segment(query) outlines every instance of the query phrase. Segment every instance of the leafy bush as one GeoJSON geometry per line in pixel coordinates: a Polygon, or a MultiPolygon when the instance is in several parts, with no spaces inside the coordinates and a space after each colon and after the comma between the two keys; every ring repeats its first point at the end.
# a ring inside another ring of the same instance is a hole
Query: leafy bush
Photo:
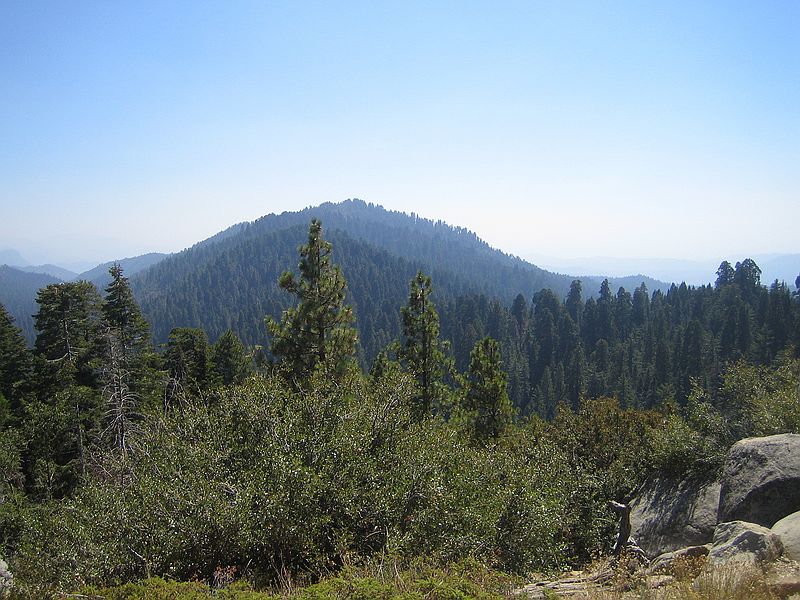
{"type": "Polygon", "coordinates": [[[248,568],[258,586],[284,579],[299,583],[313,581],[357,559],[388,550],[408,557],[427,556],[443,564],[471,556],[499,569],[520,572],[557,567],[565,550],[559,535],[566,501],[563,471],[551,446],[520,441],[491,448],[475,448],[458,428],[434,417],[418,424],[410,419],[411,380],[396,372],[377,382],[355,375],[338,384],[321,378],[306,390],[294,391],[276,378],[256,378],[221,395],[211,406],[185,406],[176,412],[152,420],[136,441],[137,451],[126,456],[109,453],[98,460],[91,477],[73,498],[47,504],[30,514],[15,562],[20,574],[72,588],[89,583],[106,584],[159,575],[179,579],[209,578],[219,564],[248,568]]]}

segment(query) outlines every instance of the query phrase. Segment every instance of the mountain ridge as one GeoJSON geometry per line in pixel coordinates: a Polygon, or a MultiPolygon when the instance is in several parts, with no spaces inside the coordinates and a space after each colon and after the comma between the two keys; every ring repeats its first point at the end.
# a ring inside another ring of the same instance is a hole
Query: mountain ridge
{"type": "MultiPolygon", "coordinates": [[[[284,270],[297,268],[297,248],[306,241],[308,226],[313,217],[322,220],[326,238],[333,243],[334,262],[340,265],[349,284],[348,302],[353,305],[362,339],[363,359],[368,361],[400,333],[399,308],[407,302],[408,282],[420,269],[433,278],[436,302],[448,302],[465,295],[484,295],[509,305],[519,293],[529,299],[546,287],[563,297],[574,278],[545,271],[522,259],[493,248],[470,230],[350,199],[338,204],[328,203],[294,212],[272,213],[248,223],[239,223],[130,277],[132,287],[153,329],[154,340],[163,343],[172,327],[199,327],[205,329],[212,341],[231,328],[248,344],[267,345],[264,315],[278,317],[292,299],[277,287],[277,279],[284,270]]],[[[633,289],[644,281],[649,288],[666,290],[669,285],[644,277],[611,280],[615,288],[623,286],[633,289]]],[[[583,278],[583,285],[587,295],[597,294],[603,278],[583,278]]]]}

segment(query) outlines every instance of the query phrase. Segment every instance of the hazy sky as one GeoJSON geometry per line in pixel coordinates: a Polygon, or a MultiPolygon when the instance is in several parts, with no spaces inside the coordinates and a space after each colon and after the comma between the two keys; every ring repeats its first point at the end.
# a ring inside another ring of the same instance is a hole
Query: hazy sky
{"type": "Polygon", "coordinates": [[[800,1],[577,2],[374,2],[144,2],[0,0],[0,248],[13,247],[54,260],[104,260],[151,251],[177,251],[234,223],[268,214],[353,197],[471,228],[497,248],[520,255],[702,258],[800,250],[800,1]]]}

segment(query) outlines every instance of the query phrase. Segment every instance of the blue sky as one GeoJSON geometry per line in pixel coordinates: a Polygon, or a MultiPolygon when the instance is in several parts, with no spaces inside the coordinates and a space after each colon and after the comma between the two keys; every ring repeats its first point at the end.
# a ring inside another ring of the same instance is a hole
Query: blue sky
{"type": "Polygon", "coordinates": [[[268,214],[353,197],[471,228],[497,248],[527,257],[595,256],[705,258],[800,250],[800,2],[217,2],[43,2],[3,0],[0,6],[0,245],[53,261],[105,260],[152,251],[177,251],[234,223],[268,214]]]}

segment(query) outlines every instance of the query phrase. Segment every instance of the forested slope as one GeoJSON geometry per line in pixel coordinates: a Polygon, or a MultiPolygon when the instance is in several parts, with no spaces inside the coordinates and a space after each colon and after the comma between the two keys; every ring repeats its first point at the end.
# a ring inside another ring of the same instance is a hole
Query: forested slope
{"type": "MultiPolygon", "coordinates": [[[[406,299],[406,283],[419,268],[434,277],[437,301],[449,301],[465,294],[480,294],[508,305],[519,292],[527,298],[546,287],[563,297],[573,278],[549,272],[493,248],[466,229],[397,212],[354,199],[336,204],[328,203],[296,212],[268,215],[253,222],[236,224],[166,260],[163,254],[153,253],[118,261],[130,278],[153,328],[155,342],[164,342],[170,329],[179,326],[204,327],[213,341],[229,327],[250,344],[265,344],[264,315],[277,316],[288,300],[277,288],[276,279],[283,270],[296,266],[295,252],[312,217],[320,218],[330,239],[336,242],[336,252],[350,284],[349,299],[359,316],[362,360],[368,362],[399,330],[397,310],[406,299]]],[[[9,313],[21,324],[29,343],[34,335],[30,315],[35,306],[36,291],[46,283],[28,284],[17,276],[7,279],[4,296],[9,313]]],[[[108,283],[108,262],[78,276],[103,289],[108,283]]],[[[645,281],[650,289],[666,289],[666,285],[643,276],[611,280],[612,286],[634,287],[645,281]]],[[[602,278],[582,277],[588,296],[598,291],[602,278]]]]}
{"type": "MultiPolygon", "coordinates": [[[[295,253],[311,218],[320,218],[350,285],[348,300],[354,306],[358,318],[364,359],[368,361],[399,333],[398,309],[406,300],[408,280],[421,268],[435,279],[437,301],[443,302],[468,294],[480,294],[509,304],[520,293],[529,298],[545,287],[560,295],[566,294],[573,278],[548,272],[491,248],[469,230],[384,209],[355,199],[338,204],[327,204],[297,212],[266,216],[251,223],[239,224],[132,277],[132,285],[153,328],[154,340],[163,342],[172,326],[204,327],[212,340],[230,327],[249,344],[265,344],[264,315],[278,316],[288,300],[275,284],[281,272],[296,265],[295,253]]],[[[601,278],[585,278],[585,287],[590,295],[599,289],[601,278]]],[[[667,287],[646,277],[635,278],[635,286],[645,281],[652,288],[667,287]]],[[[614,285],[630,285],[629,280],[611,280],[614,285]]]]}
{"type": "Polygon", "coordinates": [[[169,255],[155,252],[138,256],[120,259],[103,263],[73,278],[90,281],[99,289],[105,288],[111,281],[109,270],[114,264],[119,264],[124,270],[129,277],[161,261],[169,255]]]}
{"type": "Polygon", "coordinates": [[[723,261],[714,286],[671,286],[666,293],[657,290],[651,293],[643,284],[630,291],[622,287],[616,290],[604,281],[596,298],[586,299],[578,281],[562,301],[547,289],[529,299],[520,294],[510,307],[484,296],[468,296],[439,303],[444,338],[451,339],[457,365],[464,369],[472,344],[486,334],[501,342],[513,402],[524,412],[553,417],[558,401],[565,400],[577,408],[581,397],[615,396],[627,407],[651,407],[669,399],[685,404],[694,386],[713,394],[717,388],[719,375],[730,362],[740,360],[769,366],[780,354],[800,347],[800,305],[795,294],[782,282],[773,282],[767,287],[762,284],[760,267],[748,258],[733,265],[723,261]]]}
{"type": "MultiPolygon", "coordinates": [[[[263,320],[266,315],[277,317],[291,302],[291,298],[277,286],[277,279],[284,270],[296,267],[296,250],[306,237],[307,226],[298,226],[256,235],[238,236],[213,245],[201,244],[168,259],[130,280],[144,313],[153,326],[153,337],[158,342],[164,341],[173,327],[203,327],[212,341],[230,328],[247,344],[267,345],[267,335],[263,320]]],[[[399,335],[399,307],[407,298],[409,280],[426,265],[400,258],[337,230],[326,235],[334,244],[334,258],[341,266],[348,280],[348,303],[353,306],[359,328],[362,359],[367,362],[399,335]]],[[[455,296],[475,289],[469,282],[445,270],[437,270],[433,273],[443,294],[455,296]]]]}
{"type": "Polygon", "coordinates": [[[37,312],[38,306],[35,300],[38,290],[49,284],[62,281],[54,276],[46,274],[25,272],[7,265],[0,265],[0,302],[14,319],[16,326],[21,329],[26,340],[31,344],[35,336],[34,320],[32,316],[37,312]]]}

